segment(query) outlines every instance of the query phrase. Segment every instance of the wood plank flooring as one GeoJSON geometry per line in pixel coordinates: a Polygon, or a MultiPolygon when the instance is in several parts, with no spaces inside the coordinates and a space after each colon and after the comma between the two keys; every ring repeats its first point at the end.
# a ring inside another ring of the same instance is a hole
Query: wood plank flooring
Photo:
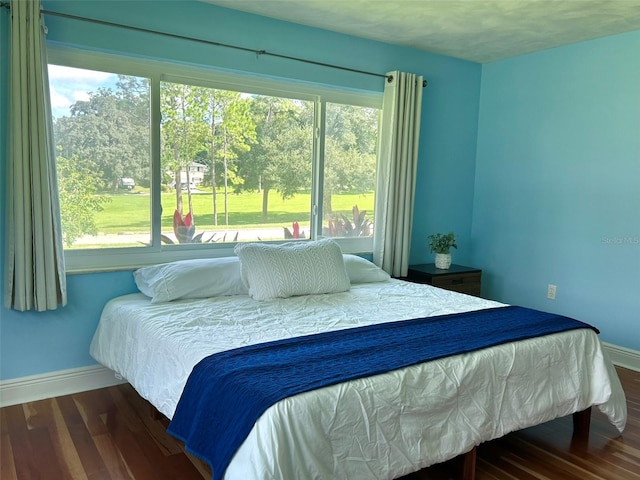
{"type": "MultiPolygon", "coordinates": [[[[151,408],[128,384],[8,407],[0,409],[1,432],[0,443],[0,480],[76,480],[169,480],[210,478],[210,472],[205,464],[185,453],[180,442],[165,433],[166,419],[156,419],[151,414],[151,408]]],[[[477,453],[477,480],[484,480],[557,480],[640,480],[640,372],[617,368],[627,396],[629,415],[627,428],[621,436],[597,409],[593,409],[589,445],[572,444],[572,418],[568,417],[508,435],[480,446],[477,453]]],[[[455,462],[448,462],[408,476],[402,480],[443,480],[455,476],[455,462]]]]}

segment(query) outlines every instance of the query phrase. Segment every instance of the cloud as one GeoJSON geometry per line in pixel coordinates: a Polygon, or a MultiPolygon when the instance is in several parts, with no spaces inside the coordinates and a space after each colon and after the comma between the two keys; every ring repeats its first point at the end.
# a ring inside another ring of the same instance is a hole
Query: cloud
{"type": "Polygon", "coordinates": [[[67,97],[57,92],[57,91],[54,87],[50,87],[50,96],[51,106],[54,110],[67,107],[70,105],[69,100],[67,97]]]}
{"type": "Polygon", "coordinates": [[[87,101],[90,97],[90,93],[95,92],[100,88],[105,88],[114,87],[117,80],[117,75],[109,73],[63,66],[53,65],[48,66],[52,112],[54,117],[60,117],[69,114],[69,107],[77,101],[87,101]]]}

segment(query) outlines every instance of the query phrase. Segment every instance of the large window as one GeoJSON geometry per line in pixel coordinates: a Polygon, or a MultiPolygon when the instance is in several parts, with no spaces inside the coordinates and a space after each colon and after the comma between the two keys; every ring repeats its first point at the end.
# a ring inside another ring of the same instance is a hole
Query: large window
{"type": "Polygon", "coordinates": [[[49,71],[66,261],[70,270],[132,266],[204,255],[229,255],[235,242],[266,241],[335,237],[346,251],[370,251],[373,232],[377,142],[381,93],[354,93],[304,85],[149,63],[126,64],[122,59],[86,57],[55,52],[49,71]]]}

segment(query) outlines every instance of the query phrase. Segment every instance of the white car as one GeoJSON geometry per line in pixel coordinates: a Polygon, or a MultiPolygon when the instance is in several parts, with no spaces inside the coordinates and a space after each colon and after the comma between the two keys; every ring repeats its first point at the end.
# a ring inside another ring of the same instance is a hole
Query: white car
{"type": "Polygon", "coordinates": [[[135,186],[136,185],[134,179],[129,177],[121,177],[119,183],[119,188],[128,190],[132,190],[135,186]]]}

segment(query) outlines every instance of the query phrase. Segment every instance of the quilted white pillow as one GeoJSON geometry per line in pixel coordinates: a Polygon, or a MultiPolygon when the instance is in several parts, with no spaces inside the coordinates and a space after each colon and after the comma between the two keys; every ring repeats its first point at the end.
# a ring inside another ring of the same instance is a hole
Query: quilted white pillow
{"type": "Polygon", "coordinates": [[[333,293],[347,291],[350,287],[350,281],[345,268],[342,253],[339,246],[329,238],[317,241],[308,241],[277,245],[259,243],[239,244],[234,249],[240,260],[242,280],[248,288],[250,296],[257,300],[265,300],[302,295],[333,293]]]}
{"type": "Polygon", "coordinates": [[[343,257],[346,270],[352,284],[361,283],[370,283],[386,281],[390,279],[390,275],[373,263],[357,255],[345,254],[343,257]]]}
{"type": "Polygon", "coordinates": [[[139,290],[144,294],[152,299],[151,303],[167,302],[180,299],[206,298],[216,296],[247,294],[248,292],[241,279],[240,272],[240,263],[238,257],[226,257],[222,258],[214,258],[186,260],[140,268],[134,272],[134,279],[139,290]]]}

